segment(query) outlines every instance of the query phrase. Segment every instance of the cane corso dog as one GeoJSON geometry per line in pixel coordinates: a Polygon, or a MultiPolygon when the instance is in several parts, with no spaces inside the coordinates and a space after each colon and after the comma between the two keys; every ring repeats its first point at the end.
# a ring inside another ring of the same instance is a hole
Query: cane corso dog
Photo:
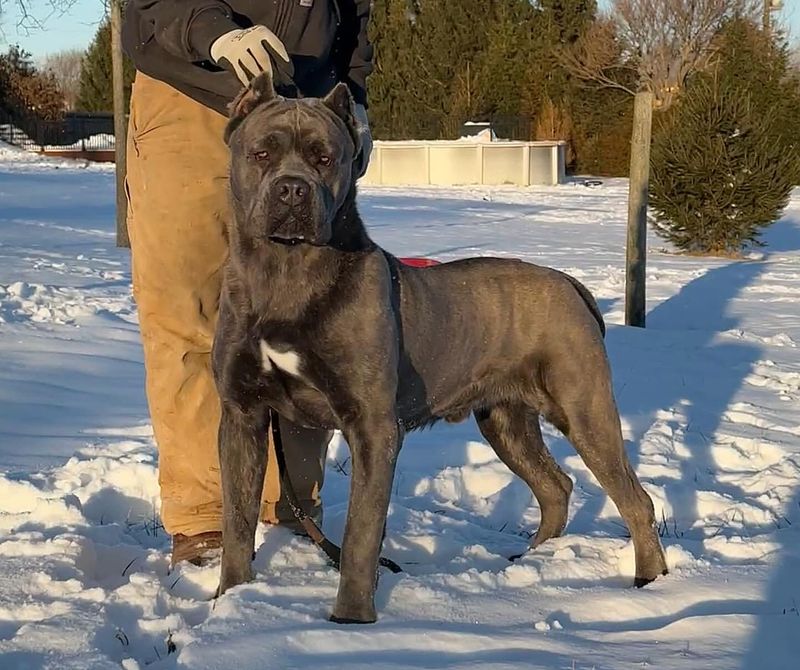
{"type": "Polygon", "coordinates": [[[234,101],[225,137],[231,149],[230,192],[234,216],[229,232],[230,254],[225,271],[212,364],[223,407],[219,437],[224,513],[220,593],[253,577],[251,563],[265,467],[268,407],[301,426],[341,430],[352,453],[352,474],[338,593],[331,620],[341,622],[375,622],[374,588],[396,461],[405,432],[443,420],[456,422],[474,414],[479,429],[501,460],[530,487],[542,510],[532,547],[560,534],[566,526],[572,483],[550,454],[540,432],[540,415],[564,433],[617,507],[628,528],[635,548],[635,585],[644,585],[667,571],[656,528],[652,501],[642,488],[626,456],[604,343],[604,324],[593,297],[578,281],[560,272],[515,260],[476,257],[425,268],[406,267],[370,239],[357,210],[353,164],[359,149],[350,92],[342,83],[323,99],[286,99],[276,94],[269,78],[261,75],[234,101]]]}

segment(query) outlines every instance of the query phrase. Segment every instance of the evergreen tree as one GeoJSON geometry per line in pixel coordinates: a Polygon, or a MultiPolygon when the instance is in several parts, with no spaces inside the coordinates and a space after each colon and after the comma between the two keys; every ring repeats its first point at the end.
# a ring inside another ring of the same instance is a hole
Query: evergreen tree
{"type": "Polygon", "coordinates": [[[494,121],[502,137],[513,131],[516,138],[569,139],[575,167],[597,174],[626,174],[630,128],[630,101],[623,93],[578,85],[561,64],[559,50],[574,41],[595,18],[596,0],[477,0],[373,0],[371,36],[375,49],[374,71],[368,80],[371,124],[377,139],[434,139],[458,137],[464,121],[494,121]]]}
{"type": "Polygon", "coordinates": [[[421,115],[409,90],[415,83],[416,74],[413,65],[413,16],[408,0],[375,0],[371,11],[370,33],[374,48],[374,70],[368,80],[370,108],[369,113],[373,134],[380,139],[406,139],[417,135],[421,115]]]}
{"type": "Polygon", "coordinates": [[[575,153],[575,160],[572,166],[576,173],[606,176],[627,176],[630,162],[630,141],[632,129],[633,107],[631,96],[625,92],[614,89],[588,87],[580,88],[576,86],[574,95],[569,102],[573,123],[572,143],[575,153]]]}
{"type": "Polygon", "coordinates": [[[414,60],[418,69],[418,80],[411,93],[428,115],[437,121],[439,138],[457,137],[465,120],[487,120],[498,114],[519,116],[528,78],[527,73],[537,54],[536,11],[528,0],[419,0],[416,4],[414,27],[414,60]]]}
{"type": "Polygon", "coordinates": [[[486,120],[498,114],[514,116],[519,114],[521,101],[525,93],[528,67],[532,59],[530,45],[534,31],[529,21],[536,13],[528,0],[375,0],[372,11],[371,35],[375,50],[375,69],[369,80],[370,115],[375,137],[430,139],[457,137],[465,120],[486,120]]]}
{"type": "MultiPolygon", "coordinates": [[[[113,110],[113,99],[111,45],[111,23],[107,20],[102,23],[86,53],[81,66],[80,83],[80,90],[76,105],[77,109],[94,112],[109,112],[113,110]]],[[[125,101],[126,109],[129,101],[131,86],[136,70],[126,56],[123,61],[123,70],[125,101]]]]}
{"type": "Polygon", "coordinates": [[[697,76],[689,82],[681,101],[655,138],[652,159],[651,202],[657,232],[683,250],[697,253],[734,254],[751,244],[758,244],[759,232],[779,218],[800,175],[800,160],[795,146],[797,127],[787,134],[785,126],[793,121],[784,115],[784,101],[800,102],[800,87],[788,71],[785,48],[773,43],[756,28],[736,21],[722,35],[718,65],[713,72],[697,76]]]}
{"type": "MultiPolygon", "coordinates": [[[[608,94],[596,87],[588,87],[574,78],[561,63],[561,53],[572,45],[594,20],[596,13],[596,0],[541,0],[538,4],[540,11],[539,20],[541,47],[541,57],[536,60],[529,74],[528,92],[524,106],[528,114],[537,118],[535,139],[562,139],[568,142],[568,165],[573,168],[578,167],[596,174],[614,172],[607,155],[596,150],[597,145],[607,142],[609,127],[616,116],[600,103],[601,99],[607,102],[608,94]],[[561,120],[560,127],[563,131],[560,137],[551,136],[549,118],[554,117],[561,120]]],[[[627,140],[621,145],[627,149],[627,140]]]]}
{"type": "Polygon", "coordinates": [[[779,120],[778,129],[786,150],[796,154],[800,153],[800,73],[792,67],[790,50],[783,37],[766,34],[760,27],[745,19],[731,21],[721,36],[718,55],[719,65],[717,72],[721,86],[739,90],[746,89],[758,94],[750,96],[755,113],[772,114],[779,120]]]}
{"type": "Polygon", "coordinates": [[[36,69],[31,54],[23,49],[18,45],[11,45],[6,53],[1,56],[3,66],[6,71],[12,71],[23,77],[29,77],[35,75],[36,69]]]}
{"type": "Polygon", "coordinates": [[[529,2],[514,0],[495,3],[494,16],[487,17],[488,23],[485,49],[480,57],[480,66],[478,112],[486,116],[522,114],[531,73],[544,54],[543,44],[539,36],[540,22],[536,12],[529,2]]]}
{"type": "Polygon", "coordinates": [[[411,92],[418,104],[439,128],[439,137],[458,137],[463,122],[475,116],[480,96],[477,88],[478,58],[485,47],[487,36],[487,17],[492,15],[493,0],[417,0],[414,25],[415,39],[412,44],[417,81],[411,92]]]}
{"type": "Polygon", "coordinates": [[[575,42],[595,18],[597,7],[596,0],[540,0],[542,41],[545,45],[543,58],[539,61],[541,92],[556,103],[563,103],[575,95],[577,88],[576,81],[560,63],[560,51],[575,42]]]}

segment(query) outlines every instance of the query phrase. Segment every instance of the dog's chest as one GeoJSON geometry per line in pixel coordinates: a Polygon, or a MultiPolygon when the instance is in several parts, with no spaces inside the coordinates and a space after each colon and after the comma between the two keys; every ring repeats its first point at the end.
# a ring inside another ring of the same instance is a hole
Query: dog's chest
{"type": "Polygon", "coordinates": [[[302,360],[300,354],[292,349],[291,347],[274,345],[262,337],[259,341],[259,352],[262,371],[267,374],[274,374],[277,372],[282,372],[295,377],[301,377],[301,370],[302,360]]]}
{"type": "Polygon", "coordinates": [[[261,393],[268,404],[285,417],[301,425],[318,428],[337,428],[335,415],[327,398],[317,387],[315,371],[310,363],[309,357],[293,347],[277,340],[261,337],[258,341],[258,351],[256,362],[259,367],[258,374],[260,381],[261,393]]]}

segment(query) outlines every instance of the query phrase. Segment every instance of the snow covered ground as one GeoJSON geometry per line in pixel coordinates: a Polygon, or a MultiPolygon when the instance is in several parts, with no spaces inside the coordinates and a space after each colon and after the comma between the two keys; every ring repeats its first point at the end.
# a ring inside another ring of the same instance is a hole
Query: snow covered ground
{"type": "MultiPolygon", "coordinates": [[[[610,324],[607,338],[629,453],[656,506],[672,574],[641,590],[631,588],[633,552],[616,511],[566,441],[550,428],[545,438],[576,484],[567,533],[510,565],[504,557],[522,550],[539,517],[529,493],[498,461],[470,422],[410,436],[399,462],[385,553],[406,566],[406,575],[382,575],[378,592],[379,622],[371,627],[339,627],[327,622],[338,578],[315,547],[279,528],[264,529],[256,559],[259,579],[211,603],[218,567],[168,569],[168,540],[158,522],[156,459],[142,389],[143,377],[127,252],[113,248],[113,177],[107,166],[49,160],[0,149],[0,668],[240,668],[470,668],[779,670],[800,667],[800,192],[768,235],[765,252],[743,262],[676,256],[653,237],[648,262],[648,330],[619,327],[622,320],[625,181],[608,180],[600,187],[363,190],[362,210],[376,240],[396,253],[450,259],[472,255],[516,256],[569,271],[593,289],[610,324]]],[[[346,446],[337,440],[330,450],[325,527],[333,538],[341,538],[349,469],[346,446]]]]}

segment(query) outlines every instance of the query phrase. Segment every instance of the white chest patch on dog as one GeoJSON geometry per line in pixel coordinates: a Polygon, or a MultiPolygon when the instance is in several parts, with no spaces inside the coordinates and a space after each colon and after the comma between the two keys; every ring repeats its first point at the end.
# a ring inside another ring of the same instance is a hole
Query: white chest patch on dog
{"type": "Polygon", "coordinates": [[[260,342],[260,350],[262,358],[262,369],[266,372],[270,372],[276,368],[294,376],[300,376],[300,366],[301,360],[299,355],[295,352],[289,350],[280,352],[270,346],[268,342],[262,339],[260,342]]]}

